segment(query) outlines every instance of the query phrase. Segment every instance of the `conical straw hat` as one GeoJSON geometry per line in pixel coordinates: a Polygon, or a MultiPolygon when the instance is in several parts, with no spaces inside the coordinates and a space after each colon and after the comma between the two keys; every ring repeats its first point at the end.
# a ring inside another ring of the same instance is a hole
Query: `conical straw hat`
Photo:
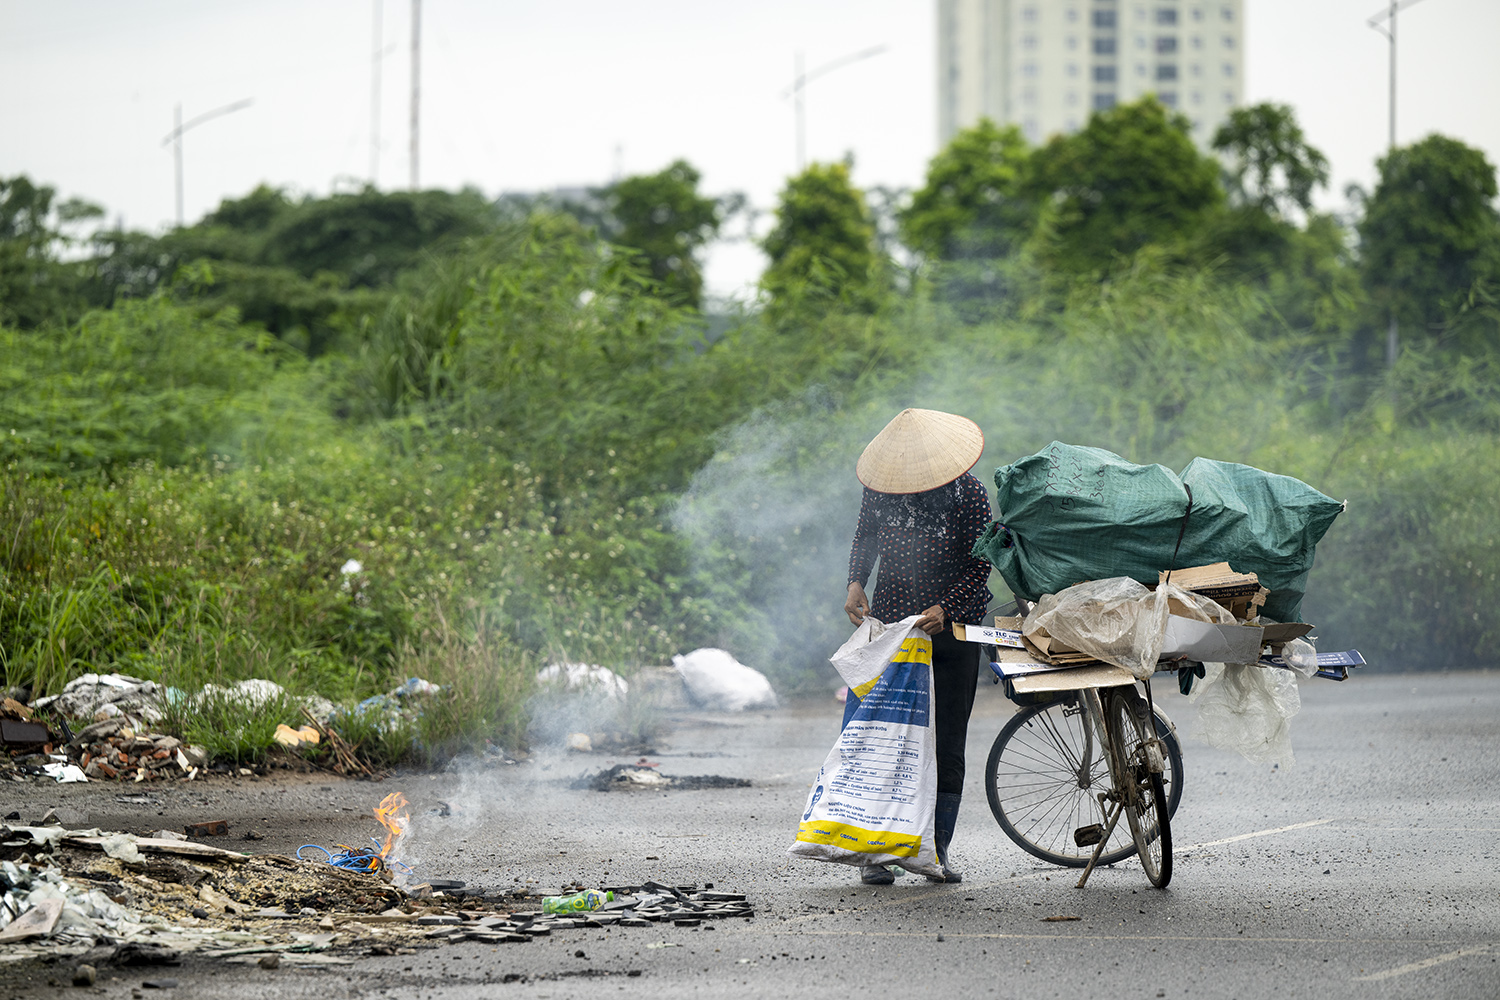
{"type": "Polygon", "coordinates": [[[977,424],[967,418],[941,411],[908,408],[897,415],[865,448],[856,466],[856,475],[866,487],[882,493],[907,494],[927,491],[951,482],[969,470],[978,461],[983,449],[983,435],[977,424]]]}

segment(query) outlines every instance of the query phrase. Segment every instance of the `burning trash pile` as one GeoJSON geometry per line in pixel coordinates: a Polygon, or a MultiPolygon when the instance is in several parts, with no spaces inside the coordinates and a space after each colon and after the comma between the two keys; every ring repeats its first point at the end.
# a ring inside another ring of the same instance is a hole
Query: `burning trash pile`
{"type": "Polygon", "coordinates": [[[520,944],[551,932],[584,927],[637,927],[666,922],[689,927],[725,917],[753,917],[754,909],[742,894],[649,882],[538,900],[525,888],[501,892],[467,891],[459,881],[423,880],[397,858],[411,822],[406,797],[393,792],[373,810],[387,835],[371,848],[301,849],[312,859],[240,854],[159,831],[149,836],[42,825],[0,825],[0,939],[10,956],[124,965],[177,965],[185,952],[235,962],[347,965],[351,955],[389,955],[466,940],[520,944]]]}

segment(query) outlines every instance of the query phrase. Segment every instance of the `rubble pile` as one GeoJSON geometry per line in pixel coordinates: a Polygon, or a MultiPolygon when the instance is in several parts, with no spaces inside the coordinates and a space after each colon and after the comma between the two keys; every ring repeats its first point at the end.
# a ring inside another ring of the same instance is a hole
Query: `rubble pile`
{"type": "Polygon", "coordinates": [[[50,826],[0,825],[0,939],[10,955],[54,960],[65,957],[126,964],[174,964],[186,952],[236,962],[280,955],[303,964],[345,964],[350,954],[394,954],[461,941],[516,943],[574,928],[637,927],[668,923],[689,928],[724,918],[755,916],[753,907],[743,894],[648,882],[608,888],[616,897],[598,910],[554,914],[535,908],[541,901],[526,888],[467,892],[462,883],[437,880],[397,887],[390,867],[356,873],[319,861],[301,861],[278,855],[248,855],[182,839],[50,826]]]}

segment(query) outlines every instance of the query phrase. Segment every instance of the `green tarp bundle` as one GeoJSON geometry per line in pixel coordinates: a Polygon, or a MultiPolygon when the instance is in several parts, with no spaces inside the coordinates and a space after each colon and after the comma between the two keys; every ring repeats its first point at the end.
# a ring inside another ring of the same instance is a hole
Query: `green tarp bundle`
{"type": "Polygon", "coordinates": [[[1270,593],[1262,614],[1275,621],[1300,621],[1300,608],[1316,546],[1344,505],[1298,480],[1243,465],[1196,458],[1178,475],[1162,465],[1139,466],[1105,450],[1054,442],[1040,452],[995,471],[997,520],[977,543],[973,553],[995,565],[1014,594],[1030,601],[1083,581],[1125,576],[1154,585],[1160,571],[1227,561],[1236,572],[1254,572],[1270,593]],[[1193,501],[1188,512],[1188,487],[1193,501]]]}

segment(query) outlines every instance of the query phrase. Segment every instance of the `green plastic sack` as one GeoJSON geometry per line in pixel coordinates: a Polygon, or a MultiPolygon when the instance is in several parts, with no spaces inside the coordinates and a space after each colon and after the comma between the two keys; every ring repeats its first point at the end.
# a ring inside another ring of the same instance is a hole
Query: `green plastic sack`
{"type": "Polygon", "coordinates": [[[1160,465],[1139,466],[1101,449],[1054,442],[1040,452],[995,471],[997,520],[977,542],[972,554],[995,565],[1014,594],[1030,601],[1080,582],[1124,575],[1154,585],[1161,570],[1227,561],[1237,572],[1254,572],[1270,593],[1262,614],[1276,621],[1297,622],[1316,546],[1344,505],[1300,481],[1243,465],[1196,458],[1179,475],[1160,465]],[[1192,489],[1192,508],[1182,528],[1189,501],[1186,486],[1192,489]],[[1180,530],[1183,538],[1174,565],[1172,561],[1180,530]]]}

